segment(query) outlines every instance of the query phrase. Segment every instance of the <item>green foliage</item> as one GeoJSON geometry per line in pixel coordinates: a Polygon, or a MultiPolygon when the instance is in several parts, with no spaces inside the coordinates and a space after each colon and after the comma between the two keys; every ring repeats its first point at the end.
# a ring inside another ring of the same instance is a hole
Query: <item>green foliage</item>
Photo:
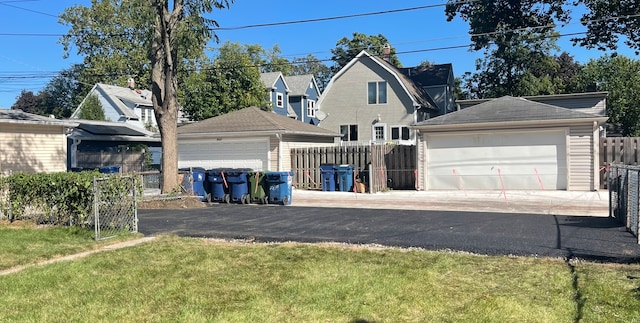
{"type": "Polygon", "coordinates": [[[92,120],[105,121],[106,119],[103,108],[99,100],[98,96],[94,94],[95,95],[89,95],[82,104],[80,108],[79,119],[92,120]]]}
{"type": "Polygon", "coordinates": [[[578,86],[584,91],[608,91],[607,102],[607,113],[610,118],[608,122],[620,125],[624,136],[640,136],[640,61],[631,59],[627,57],[618,55],[619,56],[604,56],[598,59],[589,61],[584,67],[579,77],[578,86]]]}
{"type": "Polygon", "coordinates": [[[45,115],[46,112],[43,108],[43,101],[41,96],[35,94],[31,91],[22,90],[20,96],[16,97],[16,101],[11,107],[12,110],[21,110],[28,113],[40,115],[45,115]]]}
{"type": "Polygon", "coordinates": [[[640,52],[640,19],[638,16],[640,13],[640,3],[636,0],[613,0],[609,1],[595,0],[581,0],[580,2],[585,5],[588,10],[583,16],[581,20],[582,24],[587,28],[587,32],[584,36],[571,39],[577,44],[588,48],[607,49],[616,50],[621,40],[630,48],[635,50],[637,56],[640,52]]]}
{"type": "MultiPolygon", "coordinates": [[[[331,68],[333,73],[336,73],[345,66],[362,51],[365,50],[370,54],[374,56],[382,57],[383,53],[383,48],[390,43],[389,42],[386,37],[381,34],[375,36],[373,35],[367,35],[355,32],[352,36],[352,39],[345,37],[339,40],[336,44],[336,48],[331,50],[334,64],[331,68]]],[[[390,62],[393,65],[397,67],[402,67],[402,66],[395,52],[395,48],[391,47],[390,62]]]]}
{"type": "Polygon", "coordinates": [[[212,61],[203,59],[198,61],[191,62],[190,69],[195,70],[181,83],[181,100],[183,104],[183,112],[190,116],[191,120],[197,121],[220,115],[250,106],[263,107],[267,105],[267,95],[263,84],[260,79],[260,70],[256,61],[260,59],[260,47],[256,45],[242,45],[228,42],[219,48],[219,55],[212,61]]]}
{"type": "MultiPolygon", "coordinates": [[[[19,173],[0,179],[0,186],[6,197],[0,201],[0,213],[8,215],[10,220],[27,219],[33,214],[38,214],[33,220],[41,222],[66,225],[81,226],[87,225],[93,210],[94,196],[94,178],[105,176],[95,171],[85,171],[83,172],[49,173],[39,173],[35,174],[19,173]]],[[[108,189],[105,198],[111,195],[120,196],[131,191],[124,186],[123,181],[119,176],[108,176],[108,189]]]]}
{"type": "Polygon", "coordinates": [[[298,58],[294,58],[292,62],[294,66],[294,70],[293,75],[303,75],[312,74],[315,78],[320,91],[322,92],[329,82],[332,76],[332,72],[330,68],[313,55],[309,53],[306,57],[298,58]]]}

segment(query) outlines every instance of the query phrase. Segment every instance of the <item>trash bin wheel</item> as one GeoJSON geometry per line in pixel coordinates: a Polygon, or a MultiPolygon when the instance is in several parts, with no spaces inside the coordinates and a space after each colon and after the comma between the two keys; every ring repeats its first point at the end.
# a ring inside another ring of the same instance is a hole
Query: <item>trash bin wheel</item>
{"type": "Polygon", "coordinates": [[[206,199],[207,203],[211,203],[212,199],[212,197],[210,193],[206,195],[206,199]]]}
{"type": "Polygon", "coordinates": [[[268,204],[268,197],[264,197],[261,199],[261,203],[264,204],[268,204]]]}
{"type": "Polygon", "coordinates": [[[250,198],[251,197],[247,194],[246,194],[242,196],[241,199],[242,204],[249,204],[250,198]]]}
{"type": "Polygon", "coordinates": [[[282,204],[284,205],[288,205],[288,196],[284,196],[282,200],[282,204]]]}
{"type": "Polygon", "coordinates": [[[228,194],[224,194],[223,199],[224,202],[228,204],[229,204],[231,199],[230,200],[230,195],[228,194]]]}

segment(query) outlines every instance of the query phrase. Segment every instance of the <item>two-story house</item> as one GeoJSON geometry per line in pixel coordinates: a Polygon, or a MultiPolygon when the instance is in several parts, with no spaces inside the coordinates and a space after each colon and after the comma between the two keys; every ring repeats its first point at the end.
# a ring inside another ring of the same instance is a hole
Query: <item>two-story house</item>
{"type": "Polygon", "coordinates": [[[442,115],[453,109],[453,76],[450,64],[443,65],[436,69],[423,68],[399,69],[392,65],[384,59],[362,51],[331,79],[318,103],[320,119],[319,127],[341,133],[343,144],[348,143],[376,142],[380,143],[415,144],[415,132],[408,126],[435,116],[442,115]],[[434,71],[446,76],[431,79],[434,71]]]}
{"type": "Polygon", "coordinates": [[[318,119],[316,115],[317,103],[320,97],[320,91],[314,76],[310,74],[305,75],[289,76],[285,77],[290,89],[289,96],[289,103],[297,117],[296,119],[302,122],[314,125],[318,125],[318,119]]]}
{"type": "Polygon", "coordinates": [[[136,127],[153,131],[157,131],[157,124],[151,99],[151,91],[138,89],[135,85],[133,79],[129,79],[127,87],[123,87],[98,83],[93,87],[71,116],[70,119],[79,119],[81,115],[82,107],[89,97],[96,96],[103,110],[106,121],[118,122],[122,122],[136,127]]]}
{"type": "Polygon", "coordinates": [[[274,113],[292,118],[297,118],[297,116],[289,104],[289,97],[290,89],[285,78],[281,72],[270,72],[268,73],[261,73],[260,78],[264,85],[268,96],[268,101],[274,113]]]}

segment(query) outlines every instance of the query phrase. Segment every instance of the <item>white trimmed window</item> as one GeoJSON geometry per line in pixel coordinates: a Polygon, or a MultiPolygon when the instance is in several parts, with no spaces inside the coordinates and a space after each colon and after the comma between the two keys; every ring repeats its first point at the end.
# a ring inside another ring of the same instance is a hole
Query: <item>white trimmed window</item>
{"type": "Polygon", "coordinates": [[[310,117],[314,118],[316,114],[315,112],[316,110],[315,105],[315,101],[313,100],[308,100],[307,103],[307,116],[310,117]]]}
{"type": "Polygon", "coordinates": [[[341,125],[340,128],[340,132],[342,135],[341,141],[358,141],[358,126],[356,125],[341,125]]]}
{"type": "Polygon", "coordinates": [[[386,126],[383,124],[377,124],[373,126],[373,139],[376,141],[385,141],[386,139],[386,126]]]}
{"type": "Polygon", "coordinates": [[[277,92],[276,95],[276,107],[280,107],[280,108],[284,107],[284,95],[281,93],[277,92]]]}
{"type": "Polygon", "coordinates": [[[377,82],[369,82],[367,87],[368,91],[368,104],[387,104],[387,81],[379,81],[377,82]]]}

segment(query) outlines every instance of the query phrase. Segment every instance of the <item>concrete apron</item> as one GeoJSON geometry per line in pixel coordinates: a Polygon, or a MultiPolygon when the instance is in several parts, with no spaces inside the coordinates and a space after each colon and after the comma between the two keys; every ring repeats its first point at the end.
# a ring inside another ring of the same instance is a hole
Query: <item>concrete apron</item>
{"type": "Polygon", "coordinates": [[[609,191],[508,191],[504,193],[500,191],[391,191],[373,194],[346,192],[329,192],[294,189],[292,197],[294,206],[389,209],[462,211],[483,212],[543,214],[560,215],[608,217],[609,213],[609,191]]]}

